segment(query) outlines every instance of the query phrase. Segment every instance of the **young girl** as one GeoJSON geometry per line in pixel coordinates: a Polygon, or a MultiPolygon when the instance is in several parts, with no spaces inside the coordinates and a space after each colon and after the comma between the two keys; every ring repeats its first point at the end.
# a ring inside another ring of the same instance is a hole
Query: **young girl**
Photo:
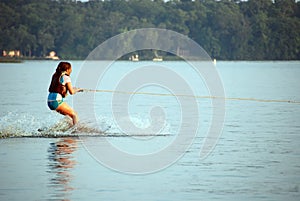
{"type": "Polygon", "coordinates": [[[51,110],[55,110],[60,113],[64,115],[67,115],[72,118],[73,122],[73,126],[74,125],[78,122],[78,117],[76,112],[65,102],[64,103],[64,98],[66,97],[68,92],[72,95],[78,92],[82,92],[84,90],[80,89],[74,88],[72,86],[70,75],[72,71],[72,68],[70,63],[66,62],[60,62],[57,68],[56,67],[56,72],[53,74],[51,82],[49,89],[48,101],[48,105],[51,110]]]}

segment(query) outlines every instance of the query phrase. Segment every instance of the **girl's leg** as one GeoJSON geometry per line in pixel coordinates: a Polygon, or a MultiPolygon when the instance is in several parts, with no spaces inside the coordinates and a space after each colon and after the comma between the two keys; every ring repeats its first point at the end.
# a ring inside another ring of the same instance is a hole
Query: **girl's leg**
{"type": "Polygon", "coordinates": [[[74,125],[78,122],[78,117],[76,113],[67,103],[64,102],[58,106],[56,110],[58,112],[64,115],[67,115],[72,118],[73,122],[73,126],[74,125]]]}

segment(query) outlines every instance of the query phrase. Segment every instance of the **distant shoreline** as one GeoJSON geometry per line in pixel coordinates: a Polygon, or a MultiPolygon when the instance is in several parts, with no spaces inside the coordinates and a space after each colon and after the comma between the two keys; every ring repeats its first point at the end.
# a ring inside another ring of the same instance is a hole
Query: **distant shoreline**
{"type": "Polygon", "coordinates": [[[21,58],[7,57],[1,57],[0,59],[0,63],[21,63],[23,60],[21,58]]]}
{"type": "Polygon", "coordinates": [[[60,60],[56,60],[43,57],[0,57],[0,63],[22,63],[24,61],[35,61],[33,60],[40,61],[58,61],[60,60]]]}
{"type": "MultiPolygon", "coordinates": [[[[55,60],[42,57],[31,57],[33,58],[25,57],[0,57],[0,63],[21,63],[25,61],[60,61],[64,60],[73,61],[83,61],[86,59],[71,59],[73,58],[67,59],[63,59],[55,60]]],[[[216,62],[224,62],[222,61],[231,62],[278,62],[293,61],[295,62],[300,61],[300,60],[220,60],[216,59],[216,62]]],[[[184,61],[183,59],[176,57],[172,58],[168,57],[161,61],[155,61],[156,63],[172,61],[184,61]]],[[[132,61],[124,59],[119,59],[115,61],[141,62],[152,61],[151,59],[142,59],[138,61],[132,61]]],[[[194,61],[198,59],[195,59],[195,60],[191,59],[191,61],[194,61]]],[[[213,63],[213,59],[212,57],[212,61],[213,63]]]]}

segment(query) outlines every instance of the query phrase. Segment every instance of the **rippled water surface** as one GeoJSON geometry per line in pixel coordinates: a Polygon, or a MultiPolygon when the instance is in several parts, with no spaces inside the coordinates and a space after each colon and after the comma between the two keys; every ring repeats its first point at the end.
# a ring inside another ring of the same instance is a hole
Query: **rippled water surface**
{"type": "MultiPolygon", "coordinates": [[[[129,116],[122,116],[118,121],[114,118],[122,108],[122,99],[118,99],[112,104],[112,93],[107,92],[97,93],[86,92],[78,95],[79,101],[76,108],[81,119],[81,125],[76,128],[70,127],[69,120],[48,109],[46,103],[48,85],[57,63],[53,61],[27,62],[19,64],[0,64],[0,136],[0,200],[159,200],[252,200],[300,200],[300,103],[299,85],[300,87],[300,62],[218,62],[216,67],[222,81],[226,97],[225,116],[222,132],[215,147],[206,158],[200,159],[200,151],[208,133],[213,115],[213,106],[210,98],[197,98],[199,121],[198,128],[193,140],[175,162],[147,174],[134,174],[121,172],[118,168],[133,165],[146,169],[155,165],[152,160],[126,164],[130,159],[120,158],[111,152],[111,145],[130,155],[145,156],[154,153],[159,153],[177,140],[180,126],[189,127],[195,122],[181,125],[185,121],[181,118],[184,111],[189,111],[188,120],[194,121],[194,113],[189,106],[180,104],[180,99],[176,96],[163,96],[133,95],[128,104],[129,116]],[[154,122],[148,117],[152,107],[157,105],[163,109],[165,115],[163,121],[157,120],[156,124],[163,122],[163,126],[157,133],[143,132],[133,129],[124,131],[117,125],[121,122],[125,124],[132,122],[139,128],[146,128],[154,122]],[[88,105],[82,100],[89,95],[94,95],[94,106],[88,105]],[[94,148],[101,151],[102,161],[90,151],[94,148]],[[92,106],[95,119],[90,119],[85,113],[92,106]],[[104,160],[115,161],[117,157],[117,166],[108,165],[104,160]]],[[[180,75],[189,85],[193,86],[194,95],[209,96],[209,88],[184,62],[164,62],[157,64],[146,62],[116,62],[99,83],[97,89],[113,89],[124,75],[141,66],[153,65],[166,66],[180,75]]],[[[154,85],[140,88],[141,92],[170,93],[169,89],[154,85]]],[[[74,60],[72,78],[74,85],[83,62],[74,60]]],[[[179,142],[177,147],[169,150],[172,156],[177,153],[181,146],[185,146],[185,142],[179,142]]],[[[72,106],[74,97],[70,96],[66,101],[72,106]]],[[[185,137],[192,133],[184,133],[185,137]]]]}

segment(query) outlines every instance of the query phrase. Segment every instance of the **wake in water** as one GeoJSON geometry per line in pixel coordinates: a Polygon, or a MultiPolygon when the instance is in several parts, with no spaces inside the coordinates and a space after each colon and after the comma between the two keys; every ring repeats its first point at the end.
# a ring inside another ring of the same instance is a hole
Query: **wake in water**
{"type": "Polygon", "coordinates": [[[64,137],[68,136],[70,137],[74,136],[74,137],[82,135],[91,136],[96,136],[105,135],[105,132],[111,127],[107,124],[105,129],[104,125],[103,128],[98,128],[97,126],[86,123],[80,122],[73,127],[71,119],[67,117],[57,120],[53,118],[38,119],[31,115],[27,114],[8,113],[8,114],[0,118],[0,138],[19,137],[64,137]]]}
{"type": "MultiPolygon", "coordinates": [[[[81,121],[77,124],[74,127],[70,118],[66,117],[62,118],[59,114],[55,115],[51,114],[47,117],[42,118],[42,117],[37,118],[29,114],[20,114],[11,112],[1,117],[0,118],[0,138],[23,137],[37,137],[48,138],[71,137],[91,137],[95,136],[102,137],[142,137],[165,136],[169,136],[171,132],[170,133],[169,125],[165,125],[164,129],[157,133],[141,132],[141,130],[134,130],[120,131],[119,127],[115,123],[111,118],[102,117],[96,122],[90,122],[86,120],[81,121]]],[[[145,120],[141,118],[136,117],[132,119],[138,128],[143,128],[149,126],[150,122],[145,120]]],[[[128,122],[130,118],[127,117],[122,120],[123,124],[128,122]]]]}
{"type": "Polygon", "coordinates": [[[78,136],[95,136],[104,135],[105,133],[110,127],[108,127],[105,129],[101,129],[94,127],[87,125],[89,124],[79,122],[79,123],[74,126],[72,124],[72,120],[66,117],[60,121],[52,126],[48,127],[39,128],[37,131],[38,131],[37,136],[46,137],[51,137],[78,136]]]}

